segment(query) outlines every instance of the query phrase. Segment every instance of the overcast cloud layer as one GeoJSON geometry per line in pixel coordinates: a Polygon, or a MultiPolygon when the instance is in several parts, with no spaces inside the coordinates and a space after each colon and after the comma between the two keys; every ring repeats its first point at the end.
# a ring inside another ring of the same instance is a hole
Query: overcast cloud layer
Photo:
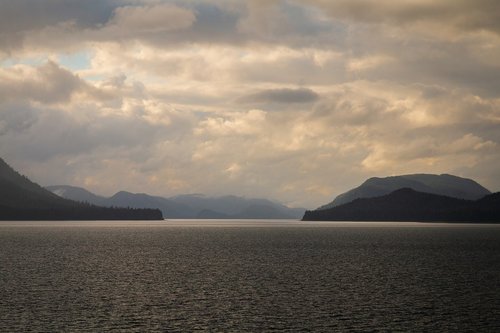
{"type": "Polygon", "coordinates": [[[292,206],[317,207],[369,177],[411,173],[449,173],[475,179],[494,192],[500,189],[500,2],[495,0],[414,0],[396,1],[344,0],[306,0],[302,1],[260,0],[127,1],[109,0],[20,0],[0,2],[0,157],[42,185],[71,184],[105,195],[124,190],[168,196],[184,193],[229,194],[274,198],[292,206]]]}

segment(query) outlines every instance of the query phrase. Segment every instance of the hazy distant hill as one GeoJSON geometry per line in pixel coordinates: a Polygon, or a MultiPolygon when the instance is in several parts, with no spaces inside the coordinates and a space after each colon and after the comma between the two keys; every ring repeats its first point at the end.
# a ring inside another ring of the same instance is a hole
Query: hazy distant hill
{"type": "Polygon", "coordinates": [[[138,194],[122,191],[117,193],[111,197],[107,198],[95,195],[84,189],[70,186],[51,186],[46,188],[65,198],[84,202],[97,203],[107,206],[115,206],[141,208],[157,208],[161,210],[165,218],[190,218],[194,219],[201,218],[234,219],[300,219],[303,215],[306,209],[294,208],[290,208],[278,203],[264,199],[250,199],[234,196],[208,197],[200,194],[182,195],[170,198],[166,198],[144,194],[138,194]]]}
{"type": "Polygon", "coordinates": [[[231,195],[218,197],[209,197],[199,194],[193,194],[189,195],[182,195],[170,198],[170,200],[192,207],[196,210],[203,211],[211,211],[231,218],[250,219],[300,219],[303,215],[306,209],[298,208],[290,208],[282,204],[265,199],[251,199],[231,195]]]}
{"type": "Polygon", "coordinates": [[[97,205],[105,205],[107,198],[100,196],[94,194],[84,189],[79,187],[69,186],[49,186],[44,188],[60,197],[81,202],[91,203],[97,205]]]}
{"type": "Polygon", "coordinates": [[[152,208],[160,209],[164,215],[165,218],[192,218],[193,216],[192,208],[165,198],[139,193],[137,194],[124,191],[117,192],[116,194],[109,198],[93,194],[85,189],[77,187],[64,185],[57,186],[48,186],[46,189],[57,195],[67,199],[110,207],[152,208]]]}
{"type": "Polygon", "coordinates": [[[85,204],[62,198],[45,189],[18,173],[7,164],[0,157],[0,220],[93,220],[100,219],[104,220],[125,219],[162,219],[160,210],[130,209],[114,209],[85,204]]]}
{"type": "Polygon", "coordinates": [[[214,219],[300,219],[303,215],[305,211],[301,210],[295,211],[288,208],[285,210],[279,206],[275,204],[271,206],[267,204],[261,205],[254,204],[243,208],[240,212],[232,214],[227,214],[216,211],[209,209],[204,209],[198,213],[197,218],[214,219]],[[300,215],[299,215],[295,212],[300,212],[300,215]]]}
{"type": "Polygon", "coordinates": [[[380,178],[375,177],[369,179],[359,186],[338,196],[329,204],[319,207],[318,210],[326,209],[341,205],[352,201],[358,198],[368,198],[381,196],[402,188],[410,188],[420,192],[429,193],[464,199],[475,200],[483,197],[491,192],[473,180],[446,174],[439,175],[427,174],[413,174],[409,175],[405,175],[380,178]]]}
{"type": "Polygon", "coordinates": [[[308,221],[389,221],[466,222],[489,222],[500,223],[500,193],[490,194],[480,199],[474,201],[420,192],[407,188],[403,188],[381,197],[357,199],[351,202],[328,209],[311,211],[305,213],[303,220],[308,221]]]}
{"type": "Polygon", "coordinates": [[[188,218],[192,217],[192,209],[185,205],[179,204],[171,200],[162,197],[149,195],[142,193],[137,193],[137,194],[124,191],[120,191],[111,197],[106,199],[106,205],[111,206],[125,206],[137,208],[157,208],[161,210],[165,218],[188,218]]]}

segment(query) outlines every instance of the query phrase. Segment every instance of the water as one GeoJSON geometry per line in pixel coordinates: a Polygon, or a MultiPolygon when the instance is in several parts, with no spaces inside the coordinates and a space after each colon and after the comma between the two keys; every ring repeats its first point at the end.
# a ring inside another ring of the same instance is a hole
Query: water
{"type": "Polygon", "coordinates": [[[117,331],[212,331],[235,332],[290,331],[500,331],[500,225],[461,225],[398,223],[327,223],[263,221],[150,221],[144,222],[0,222],[0,332],[61,331],[82,332],[117,331]]]}

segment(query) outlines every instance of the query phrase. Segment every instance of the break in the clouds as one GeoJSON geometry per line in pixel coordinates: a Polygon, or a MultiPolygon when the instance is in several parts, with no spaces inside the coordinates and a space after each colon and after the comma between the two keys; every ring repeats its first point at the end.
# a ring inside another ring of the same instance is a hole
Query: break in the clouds
{"type": "Polygon", "coordinates": [[[393,1],[350,0],[195,1],[88,0],[22,0],[0,2],[0,155],[22,172],[44,185],[67,184],[81,186],[105,195],[121,189],[168,196],[182,193],[231,194],[269,197],[292,205],[313,208],[369,177],[408,173],[450,173],[475,179],[493,191],[500,189],[500,60],[500,3],[491,0],[393,1]]]}

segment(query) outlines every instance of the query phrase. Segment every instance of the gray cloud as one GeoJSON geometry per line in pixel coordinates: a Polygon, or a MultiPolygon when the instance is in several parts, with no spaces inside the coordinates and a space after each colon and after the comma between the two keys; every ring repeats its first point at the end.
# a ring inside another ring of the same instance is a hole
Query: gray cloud
{"type": "Polygon", "coordinates": [[[94,122],[90,119],[83,121],[75,118],[62,110],[41,108],[31,108],[21,105],[7,105],[2,108],[2,118],[7,120],[8,132],[6,131],[2,139],[3,148],[9,150],[8,145],[15,147],[24,155],[37,160],[46,160],[60,155],[73,156],[89,153],[96,148],[104,146],[111,146],[118,147],[122,146],[133,147],[137,145],[143,146],[151,143],[158,133],[157,126],[150,125],[143,121],[137,121],[137,119],[125,119],[110,116],[98,118],[99,122],[94,122]],[[127,127],[127,131],[122,130],[127,127]]]}
{"type": "Polygon", "coordinates": [[[280,89],[270,89],[261,91],[251,94],[242,97],[238,99],[238,102],[243,103],[250,103],[248,104],[257,103],[281,103],[285,104],[300,103],[310,103],[315,101],[319,99],[319,95],[311,89],[303,88],[292,89],[288,88],[284,88],[280,89]]]}
{"type": "Polygon", "coordinates": [[[401,26],[429,24],[436,24],[443,27],[451,27],[463,31],[476,31],[485,30],[500,34],[500,4],[494,0],[481,0],[477,1],[457,0],[431,1],[395,1],[385,0],[381,1],[365,0],[340,0],[336,1],[316,0],[310,0],[309,2],[320,6],[325,9],[334,17],[350,19],[371,23],[384,23],[401,26]]]}
{"type": "Polygon", "coordinates": [[[314,109],[308,114],[308,118],[312,120],[321,120],[336,126],[369,126],[377,122],[379,123],[383,122],[390,124],[394,119],[395,114],[389,114],[385,113],[390,107],[387,100],[380,98],[367,97],[361,94],[357,94],[348,89],[341,92],[331,94],[321,102],[315,105],[314,109]]]}
{"type": "Polygon", "coordinates": [[[131,1],[98,0],[84,1],[68,0],[64,1],[48,0],[22,0],[3,5],[0,14],[0,50],[7,54],[14,54],[36,48],[44,50],[57,49],[77,49],[89,42],[128,42],[136,40],[159,47],[168,48],[192,43],[232,45],[244,45],[250,43],[261,43],[279,45],[311,45],[322,46],[325,42],[340,46],[346,33],[344,24],[318,20],[319,12],[309,7],[290,1],[274,1],[263,7],[262,3],[233,1],[216,2],[205,0],[188,2],[178,1],[131,1]]]}
{"type": "Polygon", "coordinates": [[[1,2],[2,8],[0,26],[2,32],[26,31],[39,29],[47,26],[59,24],[60,22],[73,21],[81,28],[88,28],[103,24],[108,20],[112,13],[118,2],[113,0],[88,0],[84,1],[74,0],[67,0],[63,1],[57,0],[18,0],[14,1],[1,2]]]}
{"type": "Polygon", "coordinates": [[[78,30],[95,28],[107,22],[116,6],[116,1],[112,0],[87,0],[89,1],[69,0],[62,1],[56,0],[18,0],[14,1],[3,1],[1,5],[0,16],[0,50],[9,53],[25,46],[25,39],[28,34],[37,32],[45,28],[57,26],[69,22],[78,30]]]}
{"type": "Polygon", "coordinates": [[[32,108],[29,104],[20,102],[14,103],[5,102],[0,105],[0,136],[8,134],[9,132],[14,133],[20,133],[24,131],[29,129],[37,120],[36,110],[32,108]]]}
{"type": "Polygon", "coordinates": [[[356,73],[359,78],[370,80],[386,80],[404,84],[411,84],[418,83],[426,85],[439,85],[445,87],[454,87],[471,91],[477,94],[491,97],[498,96],[500,92],[496,87],[500,85],[499,65],[490,61],[485,61],[484,57],[495,56],[495,50],[490,51],[479,41],[456,43],[449,43],[434,41],[423,42],[418,40],[412,43],[406,43],[404,48],[399,49],[397,44],[383,44],[384,52],[392,56],[392,60],[356,73]],[[486,51],[482,55],[482,49],[486,51]]]}
{"type": "Polygon", "coordinates": [[[138,32],[164,32],[186,28],[192,25],[195,20],[195,16],[191,11],[168,4],[161,4],[159,5],[145,6],[141,7],[129,6],[117,8],[111,20],[113,26],[122,31],[127,30],[138,32]]]}
{"type": "Polygon", "coordinates": [[[108,98],[105,92],[100,92],[94,87],[90,85],[72,72],[62,68],[56,63],[50,61],[36,68],[24,66],[20,66],[13,68],[0,70],[0,98],[4,101],[32,100],[44,103],[52,103],[69,102],[73,95],[78,93],[99,98],[108,98]]]}

